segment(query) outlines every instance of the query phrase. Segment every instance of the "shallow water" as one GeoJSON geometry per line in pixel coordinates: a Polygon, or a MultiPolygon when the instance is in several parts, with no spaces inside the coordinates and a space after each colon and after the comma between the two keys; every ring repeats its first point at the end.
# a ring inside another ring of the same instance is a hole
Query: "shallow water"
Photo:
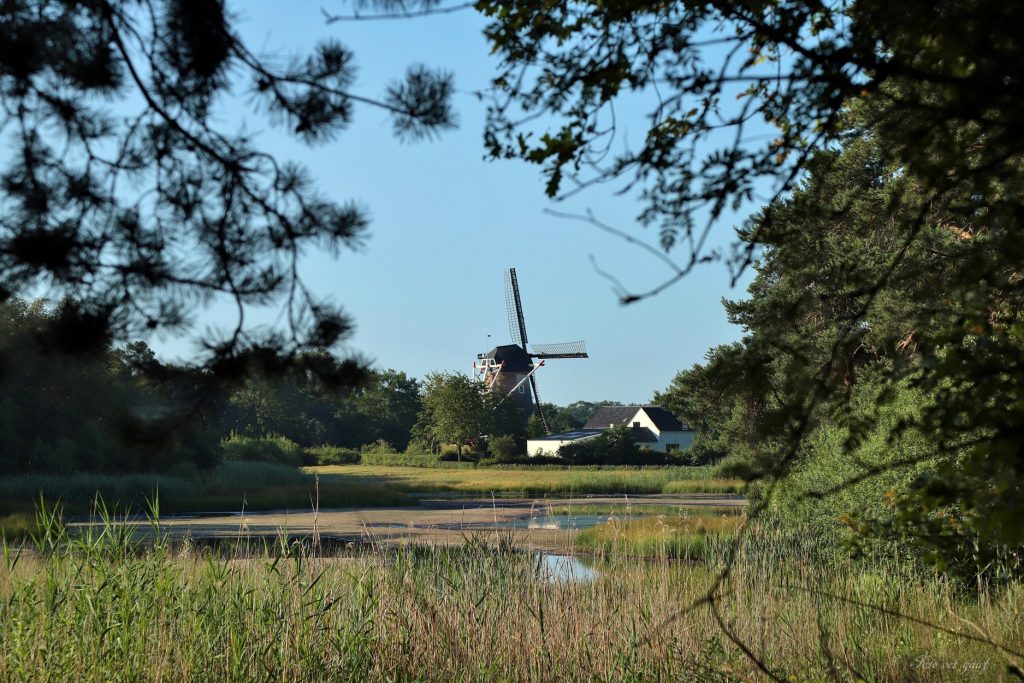
{"type": "Polygon", "coordinates": [[[577,530],[591,528],[612,520],[622,521],[637,518],[633,515],[579,515],[557,514],[550,515],[523,517],[476,524],[473,528],[504,529],[572,530],[577,530]]]}
{"type": "Polygon", "coordinates": [[[598,572],[585,564],[580,558],[567,555],[540,553],[537,558],[541,575],[549,581],[556,582],[590,582],[597,578],[598,572]]]}

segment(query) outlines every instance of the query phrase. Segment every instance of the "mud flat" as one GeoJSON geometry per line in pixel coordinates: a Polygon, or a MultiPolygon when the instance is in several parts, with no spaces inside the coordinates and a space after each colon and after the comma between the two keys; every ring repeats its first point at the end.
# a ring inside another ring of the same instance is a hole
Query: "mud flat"
{"type": "MultiPolygon", "coordinates": [[[[727,494],[653,494],[648,495],[523,498],[443,498],[423,497],[418,506],[385,508],[340,508],[336,509],[251,511],[230,514],[218,513],[169,516],[160,520],[163,531],[175,540],[190,538],[199,539],[318,535],[327,539],[392,546],[406,544],[421,545],[458,544],[475,535],[490,533],[510,535],[515,544],[526,548],[555,551],[570,548],[573,535],[581,529],[607,521],[611,517],[639,516],[646,514],[703,514],[719,510],[724,514],[741,511],[746,503],[742,496],[727,494]]],[[[126,522],[139,526],[140,531],[150,527],[144,519],[131,519],[126,522]]]]}

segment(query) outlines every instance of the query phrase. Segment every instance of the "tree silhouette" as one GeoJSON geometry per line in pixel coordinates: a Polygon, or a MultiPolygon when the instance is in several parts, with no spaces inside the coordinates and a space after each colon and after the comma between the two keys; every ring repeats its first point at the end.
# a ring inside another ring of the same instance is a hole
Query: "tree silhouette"
{"type": "Polygon", "coordinates": [[[356,71],[352,52],[331,40],[281,66],[260,58],[237,36],[223,2],[215,0],[11,1],[0,12],[0,136],[11,151],[0,170],[0,299],[42,292],[63,303],[47,335],[52,350],[83,352],[104,348],[110,340],[135,338],[157,332],[184,333],[196,324],[196,313],[221,296],[234,302],[235,315],[226,332],[205,335],[199,363],[214,377],[242,376],[254,368],[281,369],[299,359],[328,382],[351,383],[363,376],[360,363],[302,352],[329,348],[351,331],[351,322],[336,305],[317,297],[303,282],[297,265],[304,248],[336,250],[357,245],[368,221],[354,203],[340,203],[319,193],[303,167],[278,161],[247,134],[216,124],[217,101],[245,88],[260,113],[308,144],[329,140],[350,124],[356,104],[387,110],[399,139],[427,138],[453,126],[451,74],[416,65],[375,99],[351,92],[356,71]],[[281,305],[286,324],[259,332],[246,321],[252,306],[281,305]]]}

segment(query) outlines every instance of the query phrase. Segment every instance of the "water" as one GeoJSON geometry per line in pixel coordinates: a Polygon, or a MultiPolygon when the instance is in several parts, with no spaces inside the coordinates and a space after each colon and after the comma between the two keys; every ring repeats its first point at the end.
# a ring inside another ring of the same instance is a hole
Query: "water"
{"type": "Polygon", "coordinates": [[[555,514],[553,515],[533,516],[480,524],[479,526],[494,529],[527,529],[550,530],[577,530],[591,528],[612,520],[620,521],[634,519],[636,516],[624,515],[579,515],[555,514]]]}
{"type": "Polygon", "coordinates": [[[598,574],[593,568],[586,566],[580,558],[574,556],[540,553],[538,555],[540,572],[543,577],[552,582],[578,582],[583,583],[590,582],[596,579],[598,574]]]}

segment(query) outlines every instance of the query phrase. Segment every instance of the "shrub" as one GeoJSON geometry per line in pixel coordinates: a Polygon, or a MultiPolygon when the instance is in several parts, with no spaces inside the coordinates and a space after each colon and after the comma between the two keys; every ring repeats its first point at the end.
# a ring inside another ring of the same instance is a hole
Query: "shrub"
{"type": "Polygon", "coordinates": [[[299,469],[272,463],[253,461],[223,462],[212,470],[203,482],[205,487],[219,487],[225,485],[236,488],[240,486],[277,486],[300,485],[310,482],[312,477],[299,469]]]}
{"type": "Polygon", "coordinates": [[[361,453],[355,449],[326,445],[306,449],[306,464],[313,465],[329,465],[358,464],[361,460],[361,453]]]}
{"type": "Polygon", "coordinates": [[[169,477],[172,477],[188,481],[195,481],[199,479],[201,475],[201,471],[193,462],[183,461],[174,464],[165,470],[164,474],[169,477]]]}
{"type": "Polygon", "coordinates": [[[564,445],[559,450],[559,455],[569,464],[575,465],[582,464],[640,464],[641,454],[639,449],[634,442],[632,428],[619,426],[607,430],[595,438],[588,438],[564,445]]]}
{"type": "Polygon", "coordinates": [[[500,461],[509,460],[514,458],[520,454],[514,437],[510,435],[492,436],[488,442],[488,450],[493,457],[500,461]]]}
{"type": "Polygon", "coordinates": [[[397,454],[397,451],[390,443],[383,439],[379,439],[372,443],[363,445],[360,450],[362,454],[397,454]]]}
{"type": "Polygon", "coordinates": [[[473,452],[469,453],[464,453],[460,455],[454,450],[442,452],[439,458],[440,461],[445,462],[458,462],[473,463],[477,462],[479,458],[479,454],[473,452]]]}
{"type": "Polygon", "coordinates": [[[226,461],[242,461],[272,463],[281,465],[300,466],[303,460],[303,449],[293,441],[281,435],[270,435],[263,437],[248,437],[232,433],[221,445],[223,456],[226,461]]]}
{"type": "Polygon", "coordinates": [[[619,426],[608,429],[597,437],[580,440],[559,447],[558,455],[562,458],[563,464],[578,465],[682,465],[688,464],[685,458],[685,452],[667,453],[653,450],[646,447],[638,447],[633,438],[633,430],[626,426],[619,426]]]}

